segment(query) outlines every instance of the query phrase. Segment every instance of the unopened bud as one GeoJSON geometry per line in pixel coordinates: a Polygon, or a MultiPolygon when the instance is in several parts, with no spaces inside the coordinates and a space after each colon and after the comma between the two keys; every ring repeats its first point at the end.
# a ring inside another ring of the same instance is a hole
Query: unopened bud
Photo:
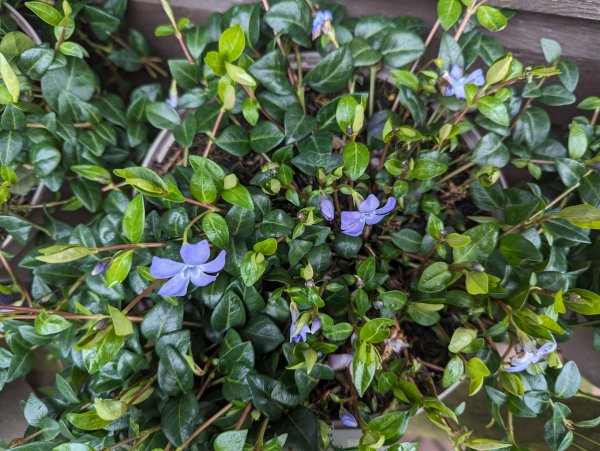
{"type": "Polygon", "coordinates": [[[484,272],[484,267],[480,264],[481,263],[475,262],[471,264],[471,270],[477,272],[484,272]]]}
{"type": "Polygon", "coordinates": [[[364,286],[365,284],[364,280],[360,278],[358,278],[356,282],[356,286],[360,288],[364,286]]]}
{"type": "Polygon", "coordinates": [[[305,284],[306,288],[310,289],[314,288],[315,284],[313,280],[312,279],[308,279],[305,284]]]}

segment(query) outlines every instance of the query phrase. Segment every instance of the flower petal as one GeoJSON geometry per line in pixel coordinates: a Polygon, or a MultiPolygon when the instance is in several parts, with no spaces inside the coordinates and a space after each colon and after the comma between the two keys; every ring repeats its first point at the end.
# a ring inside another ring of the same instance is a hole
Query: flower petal
{"type": "Polygon", "coordinates": [[[449,86],[446,86],[443,95],[446,96],[453,96],[454,94],[454,90],[452,86],[451,85],[447,85],[449,86]]]}
{"type": "Polygon", "coordinates": [[[371,194],[358,206],[358,210],[362,213],[367,213],[372,212],[378,208],[380,204],[379,200],[375,195],[371,194]]]}
{"type": "Polygon", "coordinates": [[[332,221],[334,218],[335,209],[332,200],[327,196],[321,195],[319,201],[319,208],[321,213],[323,217],[329,221],[332,221]]]}
{"type": "Polygon", "coordinates": [[[455,64],[453,64],[450,71],[450,75],[454,80],[458,80],[463,77],[463,69],[459,66],[455,64]]]}
{"type": "Polygon", "coordinates": [[[184,262],[188,265],[199,265],[205,263],[208,259],[210,255],[210,250],[209,245],[207,240],[203,240],[199,242],[194,244],[183,244],[180,250],[180,254],[184,262]]]}
{"type": "Polygon", "coordinates": [[[345,229],[341,230],[345,235],[357,237],[361,235],[363,232],[365,224],[364,222],[359,222],[357,221],[345,229]]]}
{"type": "Polygon", "coordinates": [[[348,353],[342,354],[331,354],[328,356],[327,363],[334,371],[339,371],[347,369],[353,360],[353,355],[348,353]]]}
{"type": "Polygon", "coordinates": [[[189,284],[189,277],[184,270],[178,274],[173,277],[162,286],[158,293],[159,295],[164,296],[183,296],[187,293],[187,289],[189,284]]]}
{"type": "Polygon", "coordinates": [[[366,224],[371,225],[377,224],[385,218],[385,215],[378,215],[373,213],[372,215],[366,218],[366,224]]]}
{"type": "Polygon", "coordinates": [[[466,99],[465,89],[464,84],[464,82],[459,82],[454,84],[453,83],[453,88],[455,96],[458,99],[466,99]]]}
{"type": "Polygon", "coordinates": [[[342,212],[341,219],[341,227],[344,234],[351,236],[359,236],[362,232],[364,228],[365,220],[364,215],[358,212],[342,212]]]}
{"type": "Polygon", "coordinates": [[[394,209],[396,205],[396,201],[395,197],[391,196],[392,197],[389,197],[385,205],[382,207],[375,210],[374,213],[378,215],[385,215],[389,213],[394,209]]]}
{"type": "Polygon", "coordinates": [[[331,11],[329,10],[325,10],[323,13],[323,19],[330,22],[333,20],[333,16],[331,11]]]}
{"type": "Polygon", "coordinates": [[[203,272],[200,266],[198,266],[189,268],[189,276],[194,286],[201,287],[208,285],[213,282],[217,279],[218,275],[213,275],[207,274],[203,272]]]}
{"type": "Polygon", "coordinates": [[[154,257],[153,256],[150,268],[150,272],[153,277],[160,279],[169,278],[183,272],[186,266],[185,264],[168,259],[164,258],[154,257]]]}
{"type": "Polygon", "coordinates": [[[469,74],[465,79],[465,83],[471,83],[476,85],[477,86],[482,86],[485,84],[485,80],[482,69],[478,69],[469,74]]]}
{"type": "Polygon", "coordinates": [[[206,273],[217,273],[222,270],[225,264],[226,253],[223,249],[213,260],[203,264],[198,265],[201,270],[206,273]]]}
{"type": "Polygon", "coordinates": [[[340,419],[343,425],[349,428],[356,428],[358,427],[358,423],[356,419],[352,414],[348,412],[344,412],[340,417],[340,419]]]}

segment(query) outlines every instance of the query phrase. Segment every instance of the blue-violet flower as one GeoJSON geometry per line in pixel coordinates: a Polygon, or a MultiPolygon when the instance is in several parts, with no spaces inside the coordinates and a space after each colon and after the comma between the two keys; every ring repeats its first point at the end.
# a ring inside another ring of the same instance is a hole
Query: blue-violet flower
{"type": "Polygon", "coordinates": [[[159,291],[159,294],[165,296],[184,296],[187,292],[189,282],[198,287],[203,287],[215,281],[218,275],[218,272],[222,270],[225,264],[225,258],[226,254],[224,250],[219,253],[213,261],[208,261],[210,256],[210,248],[207,240],[203,240],[195,244],[183,244],[179,252],[184,263],[177,262],[166,258],[153,257],[150,269],[151,274],[156,278],[163,279],[170,278],[159,291]]]}
{"type": "Polygon", "coordinates": [[[299,314],[299,310],[294,303],[290,306],[291,318],[292,320],[290,328],[290,343],[306,342],[307,334],[313,335],[321,328],[322,322],[318,316],[314,316],[310,327],[306,324],[296,332],[297,321],[299,314]]]}
{"type": "Polygon", "coordinates": [[[444,79],[450,84],[445,89],[444,96],[450,96],[454,95],[457,99],[466,99],[465,88],[465,83],[471,83],[477,86],[482,86],[485,84],[485,80],[482,69],[477,69],[465,77],[463,73],[463,69],[459,66],[454,64],[451,68],[450,74],[444,74],[444,79]]]}
{"type": "Polygon", "coordinates": [[[358,427],[358,423],[355,417],[350,413],[346,411],[340,415],[340,419],[343,425],[349,428],[356,428],[358,427]]]}
{"type": "Polygon", "coordinates": [[[349,369],[351,364],[353,360],[353,354],[345,353],[339,354],[331,354],[328,356],[327,363],[334,371],[340,371],[344,370],[349,369]]]}
{"type": "Polygon", "coordinates": [[[319,37],[321,33],[328,34],[330,33],[331,23],[333,19],[332,12],[329,10],[322,11],[318,10],[315,15],[313,20],[312,29],[312,38],[313,40],[319,37]]]}
{"type": "Polygon", "coordinates": [[[537,363],[548,356],[555,351],[557,346],[556,341],[554,340],[545,342],[540,348],[536,349],[532,344],[526,344],[523,346],[523,350],[510,360],[510,366],[504,368],[505,371],[514,373],[522,371],[528,368],[533,363],[537,363]]]}
{"type": "Polygon", "coordinates": [[[379,208],[380,204],[379,200],[375,195],[371,194],[358,206],[358,211],[344,211],[341,215],[341,228],[343,233],[350,236],[360,236],[366,224],[371,225],[378,223],[389,213],[396,207],[396,199],[393,197],[389,197],[386,203],[383,207],[379,208]]]}
{"type": "Polygon", "coordinates": [[[108,260],[100,260],[91,271],[91,275],[94,276],[104,273],[107,269],[109,265],[110,261],[110,260],[106,259],[108,260]]]}
{"type": "Polygon", "coordinates": [[[330,197],[325,195],[321,195],[319,199],[319,209],[322,215],[326,220],[331,221],[334,219],[335,212],[335,208],[333,203],[330,197]]]}

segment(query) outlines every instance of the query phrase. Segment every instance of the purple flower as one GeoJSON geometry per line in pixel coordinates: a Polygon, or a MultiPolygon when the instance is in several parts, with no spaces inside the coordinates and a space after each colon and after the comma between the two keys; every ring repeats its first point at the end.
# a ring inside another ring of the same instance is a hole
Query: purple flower
{"type": "Polygon", "coordinates": [[[353,354],[346,353],[342,354],[331,354],[328,356],[327,363],[334,371],[339,371],[348,369],[351,364],[353,360],[353,354]]]}
{"type": "Polygon", "coordinates": [[[313,20],[312,29],[312,38],[313,40],[319,37],[322,32],[328,34],[331,23],[333,19],[332,12],[329,10],[322,11],[318,10],[315,15],[313,20]]]}
{"type": "Polygon", "coordinates": [[[457,99],[466,99],[465,88],[465,83],[471,83],[477,86],[482,86],[485,84],[485,80],[482,69],[477,69],[467,76],[463,76],[463,69],[455,64],[451,66],[450,74],[445,73],[443,77],[450,84],[445,89],[444,96],[450,96],[454,95],[457,99]]]}
{"type": "Polygon", "coordinates": [[[346,411],[340,415],[340,419],[343,425],[349,428],[356,428],[358,427],[358,423],[355,417],[350,413],[346,411]]]}
{"type": "Polygon", "coordinates": [[[290,328],[290,343],[306,342],[307,334],[313,335],[321,328],[322,322],[318,316],[314,316],[312,319],[312,323],[310,327],[306,324],[295,333],[297,323],[297,319],[299,315],[299,310],[293,302],[290,307],[292,322],[290,328]]]}
{"type": "Polygon", "coordinates": [[[504,367],[504,370],[508,372],[519,372],[528,368],[530,364],[534,364],[537,363],[548,356],[555,351],[557,346],[556,341],[552,337],[552,341],[548,341],[538,348],[535,347],[532,343],[528,343],[523,346],[524,349],[511,359],[509,367],[504,367]]]}
{"type": "Polygon", "coordinates": [[[109,265],[110,261],[111,260],[100,260],[91,271],[91,275],[94,276],[104,273],[107,269],[109,265]]]}
{"type": "Polygon", "coordinates": [[[379,208],[380,202],[376,195],[370,194],[358,207],[358,211],[344,211],[341,215],[341,228],[343,233],[350,236],[359,236],[363,231],[365,224],[372,225],[379,222],[389,213],[395,208],[396,202],[395,197],[389,197],[386,203],[383,207],[379,208]]]}
{"type": "Polygon", "coordinates": [[[151,274],[156,278],[161,279],[171,279],[161,287],[158,294],[165,296],[184,296],[187,292],[188,287],[190,280],[194,286],[202,287],[215,281],[219,272],[224,267],[226,254],[224,250],[219,253],[215,259],[208,261],[210,256],[210,248],[207,240],[203,240],[195,244],[183,244],[179,252],[184,263],[177,262],[169,259],[153,257],[150,269],[151,274]]]}
{"type": "Polygon", "coordinates": [[[399,354],[405,349],[409,348],[409,344],[402,340],[398,338],[393,338],[395,339],[385,339],[384,342],[385,344],[390,346],[394,353],[399,354]]]}
{"type": "Polygon", "coordinates": [[[325,195],[321,195],[319,199],[319,208],[321,213],[323,217],[329,221],[333,221],[335,213],[335,208],[333,203],[330,197],[325,195]]]}

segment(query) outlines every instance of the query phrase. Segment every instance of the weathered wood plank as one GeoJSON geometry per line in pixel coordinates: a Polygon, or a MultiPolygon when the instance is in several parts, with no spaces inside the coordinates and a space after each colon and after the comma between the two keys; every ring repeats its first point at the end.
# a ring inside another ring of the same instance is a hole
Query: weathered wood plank
{"type": "Polygon", "coordinates": [[[580,18],[595,20],[600,20],[600,0],[507,0],[493,0],[489,2],[492,5],[518,10],[569,17],[580,18]]]}

